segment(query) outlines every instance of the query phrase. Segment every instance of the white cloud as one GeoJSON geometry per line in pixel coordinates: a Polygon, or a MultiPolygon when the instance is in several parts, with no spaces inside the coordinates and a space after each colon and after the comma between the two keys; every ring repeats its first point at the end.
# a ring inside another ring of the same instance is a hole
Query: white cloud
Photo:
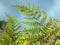
{"type": "Polygon", "coordinates": [[[5,18],[5,14],[6,10],[3,4],[1,2],[0,4],[0,20],[6,19],[5,18]]]}
{"type": "Polygon", "coordinates": [[[4,6],[0,3],[0,14],[2,14],[6,12],[6,10],[4,6]]]}
{"type": "Polygon", "coordinates": [[[60,0],[54,0],[54,4],[53,7],[52,7],[47,11],[48,15],[49,15],[55,18],[55,17],[58,18],[60,13],[60,0]]]}

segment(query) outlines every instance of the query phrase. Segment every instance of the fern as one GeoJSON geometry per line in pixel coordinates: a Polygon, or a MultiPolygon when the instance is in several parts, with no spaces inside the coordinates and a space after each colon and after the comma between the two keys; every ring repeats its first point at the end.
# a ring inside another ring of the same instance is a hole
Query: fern
{"type": "Polygon", "coordinates": [[[0,31],[2,35],[0,35],[0,45],[55,45],[60,41],[56,42],[56,41],[58,37],[59,35],[60,37],[59,33],[60,35],[60,28],[59,24],[60,22],[54,25],[53,24],[57,21],[52,19],[54,18],[50,17],[49,19],[46,23],[46,20],[47,16],[45,11],[43,11],[43,16],[40,10],[40,8],[37,8],[36,11],[33,4],[32,8],[30,8],[30,4],[26,5],[28,6],[21,6],[17,5],[13,6],[16,8],[21,12],[23,12],[26,17],[25,19],[28,21],[22,22],[25,24],[30,26],[32,27],[28,29],[24,29],[24,31],[20,31],[21,29],[20,30],[21,26],[21,23],[17,20],[14,18],[10,16],[6,15],[8,20],[7,19],[7,24],[5,25],[3,25],[3,30],[0,31]],[[52,27],[53,27],[53,28],[52,29],[52,27]]]}
{"type": "Polygon", "coordinates": [[[43,11],[43,18],[42,16],[39,8],[38,7],[35,11],[34,9],[34,5],[33,4],[32,9],[30,9],[30,4],[26,5],[28,6],[17,6],[19,5],[13,6],[16,8],[20,11],[24,13],[25,17],[26,16],[28,17],[24,19],[28,20],[30,20],[26,22],[22,22],[27,25],[32,26],[31,28],[34,28],[38,30],[37,28],[39,28],[43,26],[44,24],[45,26],[46,17],[46,13],[47,12],[43,11]],[[22,8],[22,9],[21,10],[21,8],[22,8]],[[21,11],[22,10],[24,11],[21,11]],[[42,17],[42,18],[41,19],[41,17],[42,17]],[[30,21],[32,22],[29,22],[30,21]]]}
{"type": "MultiPolygon", "coordinates": [[[[34,5],[32,6],[32,8],[30,7],[30,4],[27,5],[27,6],[19,6],[19,5],[16,5],[14,7],[19,10],[20,12],[23,12],[24,16],[26,16],[26,18],[24,19],[29,20],[25,22],[23,22],[25,24],[31,26],[31,28],[30,29],[28,29],[29,31],[28,31],[28,34],[30,32],[30,34],[32,34],[32,36],[31,37],[30,36],[28,40],[30,41],[30,45],[33,45],[35,43],[39,41],[40,42],[40,45],[46,45],[47,44],[47,45],[52,45],[53,44],[54,45],[54,43],[52,43],[52,41],[49,43],[48,40],[50,40],[50,37],[54,36],[54,38],[51,39],[55,39],[56,38],[56,35],[58,31],[57,31],[59,29],[55,28],[55,29],[52,29],[53,21],[52,17],[49,18],[49,20],[46,22],[46,18],[47,18],[47,16],[45,11],[43,11],[43,16],[40,10],[40,8],[38,8],[35,10],[34,5]],[[44,38],[49,38],[45,40],[45,42],[44,42],[44,38]],[[35,35],[35,38],[34,38],[34,35],[35,35]],[[37,35],[35,35],[37,33],[37,35]],[[37,36],[39,37],[37,38],[37,36]],[[36,40],[36,38],[38,39],[36,40]],[[46,43],[47,41],[48,43],[46,43]],[[34,30],[36,30],[34,31],[34,30]],[[35,39],[33,40],[33,39],[35,39]],[[40,35],[41,34],[41,35],[40,35]],[[45,43],[46,43],[46,44],[45,43]]],[[[27,30],[26,30],[27,31],[27,30]]]]}
{"type": "MultiPolygon", "coordinates": [[[[50,27],[52,23],[52,19],[51,16],[49,22],[45,23],[46,19],[47,15],[46,17],[46,13],[47,12],[43,11],[43,18],[40,10],[40,8],[36,8],[38,9],[34,10],[34,5],[33,5],[31,10],[30,5],[29,3],[27,6],[17,6],[19,5],[13,6],[19,10],[19,11],[23,12],[25,16],[26,16],[28,17],[24,19],[29,20],[28,22],[22,22],[25,24],[31,26],[31,29],[28,29],[33,33],[31,30],[32,30],[35,32],[39,32],[37,33],[38,37],[39,40],[41,40],[40,36],[41,38],[41,35],[39,35],[40,32],[43,33],[42,36],[43,39],[44,35],[46,36],[47,34],[48,26],[50,29],[50,27]],[[33,30],[37,30],[35,31],[33,30]],[[22,9],[21,10],[21,8],[22,8],[22,9]],[[24,11],[22,11],[22,10],[23,10],[24,11]],[[42,17],[42,18],[41,19],[41,17],[42,17]],[[29,22],[30,21],[32,22],[29,22]],[[33,28],[32,29],[32,27],[33,27],[33,28]],[[50,25],[50,26],[49,26],[49,25],[50,25]],[[40,38],[40,39],[39,39],[39,38],[40,38]]],[[[30,41],[32,37],[32,41],[33,39],[33,35],[31,38],[29,38],[30,41]]],[[[34,40],[33,42],[35,42],[34,40]]],[[[37,41],[38,41],[38,40],[37,39],[37,41]]],[[[42,41],[40,41],[40,42],[41,42],[42,41]]]]}
{"type": "MultiPolygon", "coordinates": [[[[46,12],[45,11],[43,11],[43,18],[41,12],[39,8],[37,8],[36,10],[34,10],[34,5],[32,6],[32,9],[30,8],[30,4],[28,4],[27,6],[18,6],[17,4],[16,6],[13,7],[17,8],[20,11],[23,12],[25,16],[27,16],[27,18],[24,19],[29,20],[28,22],[23,22],[25,24],[30,26],[33,26],[31,27],[32,28],[32,27],[35,28],[36,30],[40,30],[40,32],[42,27],[45,27],[48,28],[47,25],[49,26],[50,25],[51,26],[52,23],[52,18],[50,17],[50,19],[49,22],[47,22],[47,24],[45,24],[46,18],[47,16],[46,16],[46,12]],[[20,10],[24,9],[23,11],[20,10]],[[31,21],[30,23],[29,21],[31,21]],[[21,8],[23,8],[21,9],[21,8]],[[25,9],[27,9],[25,10],[25,9]],[[42,18],[41,17],[42,17],[42,18]],[[50,24],[51,23],[51,24],[50,24]],[[45,25],[46,25],[46,26],[45,25]]],[[[43,32],[45,32],[44,30],[43,32]]]]}
{"type": "Polygon", "coordinates": [[[6,26],[2,26],[4,27],[4,30],[2,32],[3,36],[0,36],[0,45],[20,45],[20,33],[21,23],[14,18],[11,17],[7,15],[8,20],[6,26]]]}

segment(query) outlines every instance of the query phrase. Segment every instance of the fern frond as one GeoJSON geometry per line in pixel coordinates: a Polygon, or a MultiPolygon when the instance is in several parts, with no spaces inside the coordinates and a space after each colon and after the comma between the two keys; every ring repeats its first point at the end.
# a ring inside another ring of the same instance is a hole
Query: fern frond
{"type": "Polygon", "coordinates": [[[21,23],[14,18],[10,17],[12,16],[6,15],[8,19],[7,23],[4,29],[6,28],[6,31],[2,31],[3,36],[2,37],[0,40],[3,39],[2,43],[0,42],[2,45],[4,45],[2,44],[7,45],[16,45],[20,44],[20,33],[21,23]],[[4,44],[4,43],[5,43],[6,44],[4,44]]]}
{"type": "MultiPolygon", "coordinates": [[[[30,8],[30,4],[27,5],[28,8],[27,9],[25,5],[25,7],[20,6],[18,7],[23,7],[22,8],[27,10],[23,11],[22,11],[26,17],[27,16],[29,17],[24,19],[28,20],[27,19],[31,21],[31,19],[35,21],[38,21],[39,21],[40,24],[42,23],[43,24],[46,19],[46,14],[47,13],[43,12],[43,16],[41,20],[39,20],[41,16],[40,8],[37,8],[35,12],[34,8],[34,4],[32,7],[32,11],[30,8]],[[32,18],[29,18],[30,17],[32,18]]],[[[35,24],[32,24],[33,22],[32,23],[30,21],[29,25],[30,24],[30,22],[32,26],[33,25],[37,24],[37,22],[35,22],[35,24]]],[[[20,11],[21,11],[21,8],[16,8],[20,11]]],[[[15,8],[19,6],[17,6],[16,4],[15,8]]],[[[28,23],[26,23],[27,25],[29,24],[28,23]]],[[[37,25],[38,27],[39,24],[37,25]]]]}

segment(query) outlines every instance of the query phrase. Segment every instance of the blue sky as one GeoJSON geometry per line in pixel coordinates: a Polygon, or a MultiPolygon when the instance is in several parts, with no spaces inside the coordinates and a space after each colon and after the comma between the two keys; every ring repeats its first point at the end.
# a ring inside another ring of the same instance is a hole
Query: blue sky
{"type": "Polygon", "coordinates": [[[24,16],[21,14],[23,13],[21,13],[13,7],[11,6],[16,5],[27,5],[29,2],[32,6],[34,3],[35,8],[40,7],[41,11],[43,11],[43,10],[47,12],[47,17],[52,16],[53,18],[57,18],[60,19],[60,0],[0,0],[0,20],[6,20],[5,12],[6,14],[6,12],[13,17],[17,18],[17,19],[22,21],[23,19],[24,21],[24,16]]]}

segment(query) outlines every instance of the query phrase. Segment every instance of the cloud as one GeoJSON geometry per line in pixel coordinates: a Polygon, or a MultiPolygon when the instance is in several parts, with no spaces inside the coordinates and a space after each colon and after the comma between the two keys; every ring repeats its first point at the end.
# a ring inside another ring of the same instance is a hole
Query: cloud
{"type": "Polygon", "coordinates": [[[0,14],[2,14],[6,12],[6,10],[4,6],[0,3],[0,14]]]}
{"type": "Polygon", "coordinates": [[[0,4],[0,20],[1,20],[5,19],[5,15],[4,15],[6,11],[6,10],[3,4],[1,2],[0,4]]]}
{"type": "Polygon", "coordinates": [[[59,20],[60,10],[60,0],[54,0],[54,4],[53,7],[52,7],[47,11],[48,15],[54,17],[54,18],[58,18],[59,20]]]}

